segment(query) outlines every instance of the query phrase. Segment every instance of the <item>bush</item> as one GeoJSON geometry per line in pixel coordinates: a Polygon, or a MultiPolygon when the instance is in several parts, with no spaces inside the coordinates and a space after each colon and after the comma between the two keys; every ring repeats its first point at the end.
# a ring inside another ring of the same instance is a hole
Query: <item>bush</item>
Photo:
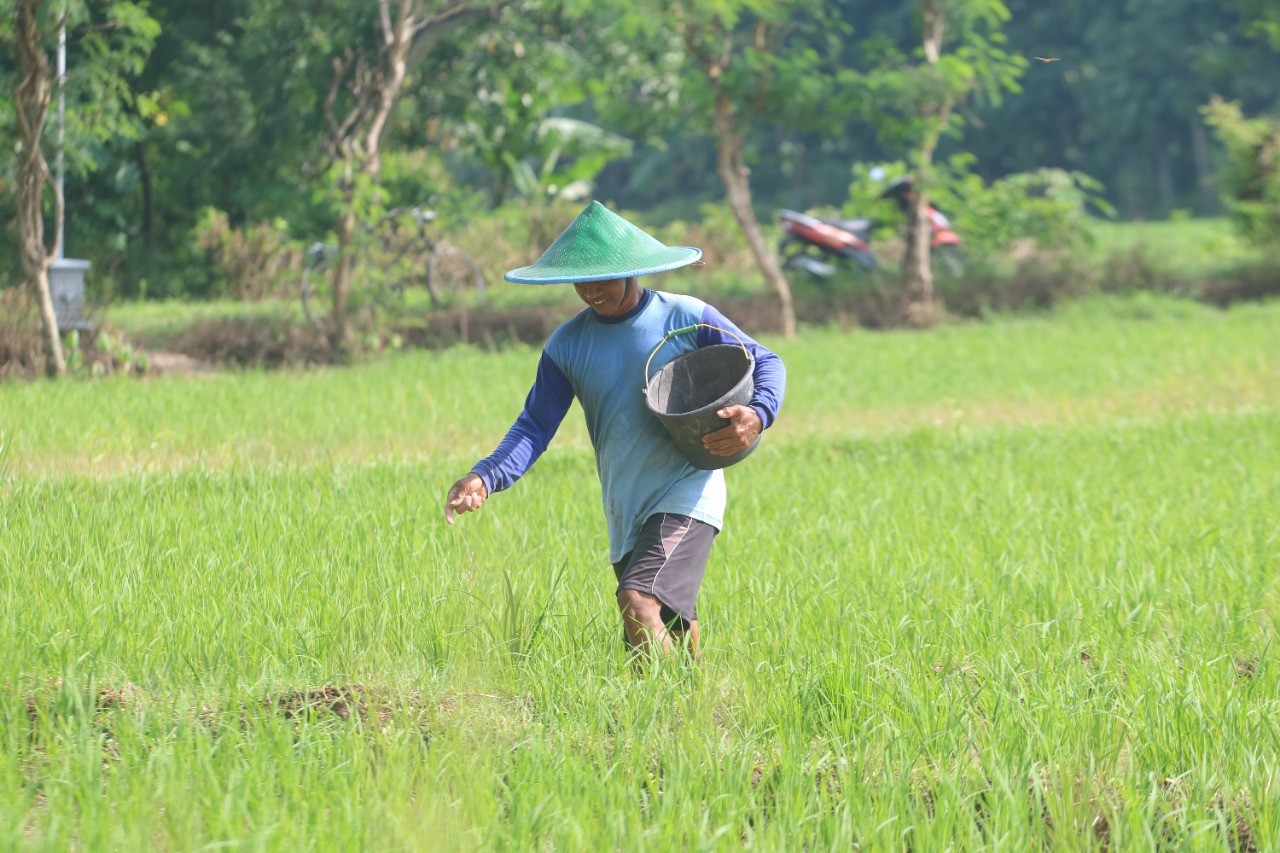
{"type": "Polygon", "coordinates": [[[1100,198],[1101,184],[1082,173],[1053,168],[1044,168],[1030,172],[1012,174],[986,185],[975,175],[967,175],[956,191],[960,201],[955,214],[956,226],[975,254],[1008,255],[1026,245],[1040,251],[1060,252],[1080,249],[1090,241],[1089,206],[1098,207],[1110,215],[1111,209],[1100,198]]]}
{"type": "MultiPolygon", "coordinates": [[[[728,203],[705,203],[699,206],[699,220],[691,222],[676,220],[661,226],[647,227],[640,215],[622,214],[631,221],[638,223],[657,238],[668,245],[694,246],[703,250],[702,264],[687,271],[692,274],[756,279],[760,277],[759,266],[728,203]]],[[[760,222],[770,246],[776,245],[776,239],[769,236],[770,222],[760,222]]]]}
{"type": "MultiPolygon", "coordinates": [[[[476,260],[490,285],[499,284],[507,270],[533,263],[582,210],[583,203],[558,200],[539,204],[520,199],[510,201],[491,211],[473,214],[464,221],[437,222],[439,236],[468,253],[476,260]]],[[[760,277],[755,259],[732,213],[727,204],[703,204],[700,209],[700,219],[692,222],[677,220],[659,226],[646,221],[643,215],[623,210],[614,211],[666,244],[695,246],[703,250],[703,264],[681,270],[682,282],[696,290],[700,285],[728,280],[751,283],[749,290],[758,291],[760,277]]],[[[772,246],[777,241],[768,223],[761,223],[772,246]]]]}
{"type": "MultiPolygon", "coordinates": [[[[963,153],[935,166],[934,179],[929,188],[930,202],[945,213],[965,242],[966,253],[975,258],[997,259],[1026,253],[1028,249],[1040,252],[1078,249],[1092,238],[1088,227],[1090,207],[1111,216],[1112,209],[1101,197],[1101,184],[1083,173],[1052,168],[1008,175],[989,184],[970,170],[974,158],[963,153]]],[[[890,180],[908,174],[905,162],[855,165],[849,191],[850,200],[844,211],[847,216],[870,216],[879,222],[878,238],[898,237],[905,225],[896,203],[879,198],[890,180]]]]}
{"type": "Polygon", "coordinates": [[[521,199],[507,202],[498,208],[486,211],[471,211],[456,217],[443,217],[431,226],[433,236],[444,240],[468,253],[479,265],[487,283],[491,285],[501,283],[506,271],[532,263],[581,210],[582,204],[558,201],[534,203],[521,199]]]}
{"type": "Polygon", "coordinates": [[[1239,102],[1227,102],[1218,96],[1201,110],[1226,150],[1227,161],[1219,176],[1223,200],[1243,236],[1257,246],[1274,249],[1280,248],[1280,119],[1266,116],[1247,118],[1243,115],[1239,102]]]}
{"type": "Polygon", "coordinates": [[[300,276],[302,248],[288,237],[286,224],[281,220],[265,221],[242,229],[231,227],[226,213],[212,208],[204,208],[193,231],[194,243],[204,251],[212,274],[212,296],[227,296],[246,301],[256,301],[278,294],[300,276]]]}
{"type": "Polygon", "coordinates": [[[0,380],[11,377],[28,377],[43,374],[46,364],[39,316],[36,306],[36,300],[32,298],[29,289],[24,287],[0,288],[0,380]]]}

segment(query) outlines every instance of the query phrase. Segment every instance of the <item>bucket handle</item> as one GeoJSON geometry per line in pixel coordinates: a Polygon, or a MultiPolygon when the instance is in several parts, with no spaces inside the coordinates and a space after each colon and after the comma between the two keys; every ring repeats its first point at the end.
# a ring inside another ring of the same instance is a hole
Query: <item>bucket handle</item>
{"type": "Polygon", "coordinates": [[[697,323],[669,331],[654,349],[646,362],[644,373],[645,377],[645,385],[644,392],[647,396],[648,384],[650,380],[649,368],[654,357],[664,344],[674,336],[696,332],[698,328],[703,327],[715,330],[734,337],[742,347],[745,354],[749,361],[751,357],[741,337],[729,330],[709,324],[697,323]]]}

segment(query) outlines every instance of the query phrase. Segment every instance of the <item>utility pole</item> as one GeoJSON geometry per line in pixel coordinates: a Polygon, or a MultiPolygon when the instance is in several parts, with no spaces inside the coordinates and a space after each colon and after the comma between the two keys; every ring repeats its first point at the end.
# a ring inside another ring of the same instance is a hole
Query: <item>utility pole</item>
{"type": "MultiPolygon", "coordinates": [[[[66,71],[66,17],[65,10],[59,30],[59,40],[57,62],[57,77],[58,93],[56,174],[58,197],[64,200],[63,205],[65,211],[65,93],[66,71]]],[[[56,222],[55,244],[57,248],[57,259],[65,258],[64,243],[64,213],[56,222]]]]}
{"type": "Polygon", "coordinates": [[[66,119],[65,95],[67,78],[67,23],[70,3],[64,3],[59,27],[56,82],[58,95],[56,139],[56,191],[59,202],[55,225],[55,256],[48,270],[49,287],[60,331],[75,330],[91,331],[95,326],[83,316],[84,305],[85,276],[91,265],[88,260],[67,259],[65,248],[65,226],[66,214],[65,175],[66,119]]]}

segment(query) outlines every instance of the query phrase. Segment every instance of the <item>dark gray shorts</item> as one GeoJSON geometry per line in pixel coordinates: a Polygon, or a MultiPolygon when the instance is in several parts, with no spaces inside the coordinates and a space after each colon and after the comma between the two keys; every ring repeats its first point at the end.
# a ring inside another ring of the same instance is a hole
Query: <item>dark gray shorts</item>
{"type": "Polygon", "coordinates": [[[648,518],[643,524],[633,550],[614,565],[619,591],[629,589],[653,595],[662,605],[662,620],[678,629],[687,628],[689,622],[696,619],[696,601],[713,541],[718,531],[714,526],[682,515],[659,513],[648,518]]]}

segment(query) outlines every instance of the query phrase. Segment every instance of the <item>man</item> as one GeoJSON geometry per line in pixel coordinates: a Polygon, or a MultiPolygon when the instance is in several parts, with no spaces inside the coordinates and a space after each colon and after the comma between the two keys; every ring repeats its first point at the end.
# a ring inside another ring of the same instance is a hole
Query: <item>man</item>
{"type": "Polygon", "coordinates": [[[588,309],[558,327],[545,344],[534,384],[523,411],[496,450],[452,486],[445,501],[445,519],[478,509],[491,494],[510,487],[543,453],[576,396],[581,404],[596,455],[625,635],[632,650],[669,652],[678,644],[696,656],[698,647],[696,600],[713,540],[722,525],[726,496],[723,471],[698,469],[690,465],[658,419],[648,411],[642,392],[646,360],[668,332],[701,323],[697,335],[677,335],[654,355],[649,374],[696,346],[741,342],[754,354],[754,393],[749,405],[728,406],[717,413],[730,424],[705,436],[702,443],[713,455],[730,456],[748,448],[777,417],[785,385],[785,369],[778,357],[746,336],[712,307],[694,298],[644,288],[638,278],[698,262],[702,250],[690,247],[670,247],[593,201],[533,265],[507,272],[507,281],[531,284],[572,283],[588,309]]]}

